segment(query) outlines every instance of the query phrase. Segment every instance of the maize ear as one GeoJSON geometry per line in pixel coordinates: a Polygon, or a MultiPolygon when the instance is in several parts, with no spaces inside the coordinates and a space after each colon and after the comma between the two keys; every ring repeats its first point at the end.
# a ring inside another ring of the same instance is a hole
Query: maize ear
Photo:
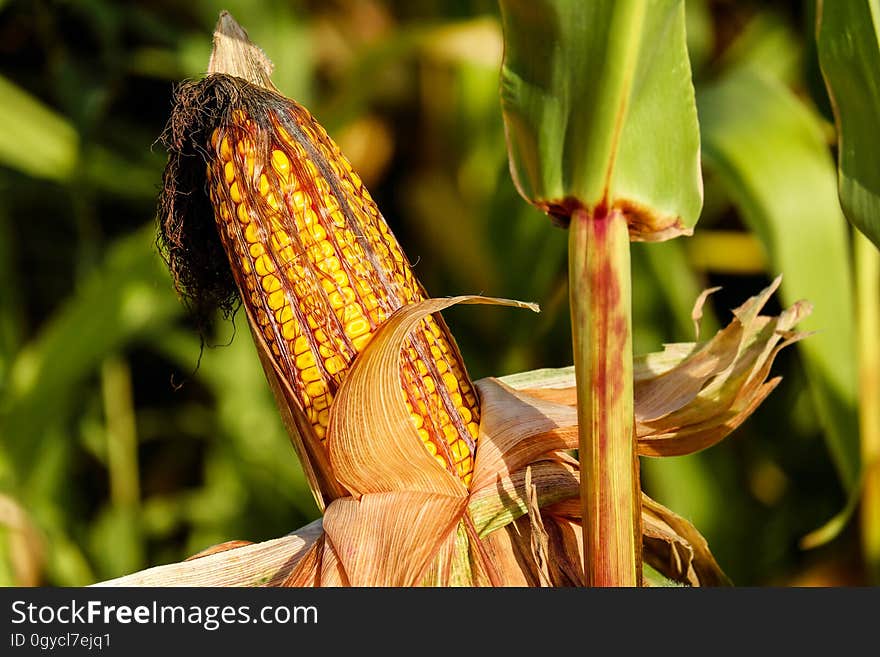
{"type": "MultiPolygon", "coordinates": [[[[274,93],[244,87],[244,81],[217,75],[208,78],[224,78],[224,85],[238,85],[248,100],[222,113],[204,134],[203,156],[207,164],[207,187],[218,231],[239,293],[271,353],[272,358],[297,395],[302,410],[318,439],[325,440],[332,400],[357,354],[365,348],[381,324],[399,307],[425,299],[426,293],[370,195],[344,155],[305,108],[274,93]]],[[[478,400],[455,343],[442,319],[431,315],[408,340],[401,362],[401,389],[414,425],[426,448],[443,467],[469,485],[479,425],[478,400]]]]}

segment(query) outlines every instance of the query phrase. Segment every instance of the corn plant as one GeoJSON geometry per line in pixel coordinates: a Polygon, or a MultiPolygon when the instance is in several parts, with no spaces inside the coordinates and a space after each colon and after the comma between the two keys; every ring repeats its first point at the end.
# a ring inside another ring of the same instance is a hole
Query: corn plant
{"type": "MultiPolygon", "coordinates": [[[[291,585],[641,585],[643,542],[654,580],[710,585],[727,581],[698,532],[684,520],[640,493],[634,454],[679,454],[703,448],[725,437],[779,382],[766,379],[777,351],[803,337],[792,329],[810,308],[799,303],[776,318],[758,314],[779,282],[738,308],[733,322],[705,344],[688,344],[640,359],[634,369],[629,333],[628,228],[622,207],[607,195],[590,211],[574,192],[540,197],[535,203],[581,227],[571,229],[572,293],[576,354],[588,355],[589,380],[573,386],[571,371],[517,377],[518,389],[494,378],[471,384],[450,333],[435,313],[457,303],[529,304],[471,296],[429,300],[361,181],[332,140],[303,107],[276,93],[266,58],[228,14],[220,16],[207,78],[180,87],[165,139],[170,154],[160,208],[162,236],[178,289],[193,307],[226,304],[237,286],[268,378],[323,515],[321,532],[301,539],[283,577],[262,562],[233,576],[240,582],[266,581],[291,585]],[[598,300],[582,318],[579,297],[598,300]],[[579,446],[581,463],[568,452],[579,446]]],[[[653,216],[631,198],[625,210],[642,209],[631,225],[647,238],[668,237],[688,230],[675,213],[653,216]]],[[[683,56],[683,7],[675,2],[643,23],[649,36],[660,26],[677,33],[671,57],[683,56]]],[[[611,100],[628,97],[634,72],[624,67],[611,89],[611,100]]],[[[201,560],[243,550],[264,551],[265,547],[223,544],[198,555],[201,560]]],[[[683,149],[693,170],[697,140],[691,136],[683,149]]],[[[583,34],[575,31],[552,38],[566,47],[583,34]]],[[[591,79],[563,58],[558,63],[581,80],[591,79]]],[[[623,117],[596,121],[607,149],[605,130],[623,117]]],[[[508,118],[528,101],[507,98],[508,118]]],[[[529,127],[528,117],[517,124],[520,138],[529,127]]],[[[650,70],[656,53],[640,55],[650,70]]],[[[683,98],[693,127],[693,101],[683,98]]],[[[686,67],[680,84],[691,86],[686,67]]],[[[693,211],[694,192],[684,193],[693,211]]],[[[631,48],[642,40],[637,30],[631,48]]]]}
{"type": "MultiPolygon", "coordinates": [[[[685,3],[501,3],[501,19],[448,19],[448,26],[394,30],[384,45],[360,51],[330,105],[307,89],[309,23],[248,6],[245,16],[279,66],[250,46],[226,58],[224,36],[247,42],[237,25],[220,22],[209,77],[180,86],[164,142],[170,150],[162,208],[162,247],[183,300],[203,321],[240,304],[253,340],[238,336],[227,349],[208,349],[193,381],[217,399],[200,488],[167,494],[156,488],[156,463],[147,463],[158,414],[133,405],[144,393],[140,348],[192,370],[199,347],[150,252],[150,227],[120,240],[94,263],[95,242],[83,239],[80,268],[91,273],[45,330],[30,340],[20,329],[14,257],[2,261],[0,517],[8,530],[15,581],[90,582],[196,553],[192,559],[122,578],[125,584],[723,584],[729,581],[694,525],[641,492],[643,487],[705,528],[719,560],[753,576],[781,562],[779,532],[744,534],[785,513],[788,533],[829,512],[843,490],[850,504],[807,544],[827,543],[859,510],[865,565],[877,564],[876,405],[877,264],[874,246],[857,236],[855,282],[849,269],[849,243],[827,146],[831,134],[799,83],[799,63],[821,62],[839,127],[840,202],[848,218],[876,240],[872,151],[876,54],[875,3],[824,3],[804,33],[820,26],[816,58],[771,7],[717,7],[691,0],[685,3]],[[426,83],[460,115],[461,135],[446,134],[435,110],[426,121],[462,159],[439,176],[414,170],[398,193],[419,223],[397,241],[373,198],[376,176],[347,139],[332,140],[303,104],[337,137],[384,87],[364,83],[400,62],[419,61],[426,83]],[[487,302],[473,297],[430,299],[426,287],[436,294],[475,291],[542,302],[541,315],[498,309],[462,310],[457,340],[438,312],[452,302],[487,302]],[[793,470],[817,477],[817,492],[770,469],[752,471],[753,459],[791,464],[819,421],[841,483],[829,482],[814,446],[793,470]],[[729,272],[767,279],[719,332],[715,313],[742,300],[700,291],[700,275],[722,280],[729,272]],[[107,470],[108,502],[86,519],[81,514],[83,456],[107,470]],[[323,518],[286,537],[255,544],[222,539],[272,536],[276,524],[313,518],[316,505],[323,518]],[[290,467],[268,401],[272,393],[306,477],[290,467]],[[713,32],[727,14],[750,19],[717,49],[713,32]],[[496,103],[503,26],[505,47],[502,94],[508,153],[496,103]],[[467,373],[501,373],[573,361],[574,367],[474,379],[467,373]],[[776,362],[787,384],[769,370],[780,349],[803,337],[802,330],[818,330],[776,362]],[[749,487],[717,496],[744,464],[749,487]],[[563,323],[568,292],[575,346],[569,352],[563,323]],[[661,352],[632,356],[670,338],[690,340],[696,326],[697,341],[670,344],[661,352]],[[477,351],[467,330],[477,328],[496,349],[477,351]],[[754,414],[738,440],[708,451],[754,414]],[[531,204],[518,203],[506,169],[507,156],[519,191],[531,204]],[[260,496],[273,516],[248,517],[260,496]],[[454,71],[453,95],[437,69],[454,71]],[[732,214],[751,232],[729,231],[732,214]],[[425,253],[447,275],[425,269],[425,253]],[[572,286],[565,287],[566,239],[572,286]],[[167,547],[189,526],[184,546],[167,547]],[[546,226],[541,211],[568,230],[546,226]],[[98,402],[88,395],[93,370],[98,402]]],[[[140,162],[91,141],[90,106],[57,116],[2,78],[4,125],[32,147],[0,151],[2,163],[53,188],[75,190],[74,216],[85,228],[95,192],[148,200],[159,177],[158,156],[140,162]]],[[[135,53],[131,69],[166,81],[199,75],[205,60],[191,57],[201,37],[170,30],[166,50],[135,53]]],[[[162,410],[162,425],[192,427],[210,414],[162,410]]],[[[15,207],[14,184],[0,209],[0,230],[24,231],[4,210],[15,207]]]]}

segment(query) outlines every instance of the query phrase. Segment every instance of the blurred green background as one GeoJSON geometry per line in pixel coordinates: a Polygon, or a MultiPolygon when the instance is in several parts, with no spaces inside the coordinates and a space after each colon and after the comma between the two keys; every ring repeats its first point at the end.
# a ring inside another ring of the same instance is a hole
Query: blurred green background
{"type": "MultiPolygon", "coordinates": [[[[436,296],[478,292],[539,302],[542,314],[472,307],[447,313],[473,378],[570,364],[564,232],[519,199],[509,176],[498,95],[501,36],[495,0],[409,0],[117,2],[103,0],[0,2],[0,583],[82,585],[183,558],[225,539],[263,540],[285,534],[318,516],[264,380],[243,316],[217,320],[201,353],[198,331],[177,299],[156,247],[155,203],[166,155],[155,142],[165,125],[174,83],[205,71],[218,11],[228,9],[276,64],[276,86],[311,109],[359,170],[429,291],[436,296]]],[[[842,509],[858,469],[849,231],[836,203],[830,111],[815,60],[812,2],[688,1],[688,36],[704,132],[706,203],[694,237],[663,244],[633,246],[635,347],[638,353],[659,350],[663,342],[694,340],[690,308],[702,288],[721,284],[703,321],[703,337],[730,319],[729,311],[784,272],[781,304],[806,296],[817,305],[814,339],[782,353],[773,370],[785,380],[751,419],[720,446],[694,456],[642,462],[645,491],[697,524],[728,575],[739,585],[864,584],[855,526],[819,550],[803,551],[798,540],[842,509]]]]}

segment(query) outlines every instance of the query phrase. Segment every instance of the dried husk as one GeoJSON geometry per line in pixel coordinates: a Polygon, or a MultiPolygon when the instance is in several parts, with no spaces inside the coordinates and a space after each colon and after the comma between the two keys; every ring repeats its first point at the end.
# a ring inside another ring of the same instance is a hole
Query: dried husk
{"type": "MultiPolygon", "coordinates": [[[[458,296],[406,306],[390,317],[360,357],[341,390],[328,438],[333,465],[351,495],[335,499],[328,505],[322,524],[314,524],[298,535],[224,551],[180,564],[153,569],[111,582],[130,586],[160,583],[314,586],[562,586],[583,584],[578,466],[570,451],[578,445],[572,369],[534,371],[501,379],[488,378],[476,382],[483,409],[473,482],[468,491],[429,459],[419,459],[424,448],[412,430],[397,380],[397,359],[408,331],[417,326],[421,317],[456,303],[497,303],[530,307],[525,304],[458,296]]],[[[802,302],[774,317],[759,315],[777,281],[734,311],[732,322],[707,342],[669,345],[661,352],[636,358],[636,412],[651,419],[637,423],[640,455],[686,454],[716,443],[743,421],[779,381],[766,379],[776,353],[805,335],[791,331],[810,308],[802,302]]],[[[642,495],[643,559],[667,578],[688,586],[715,586],[729,583],[699,532],[688,521],[642,495]]]]}

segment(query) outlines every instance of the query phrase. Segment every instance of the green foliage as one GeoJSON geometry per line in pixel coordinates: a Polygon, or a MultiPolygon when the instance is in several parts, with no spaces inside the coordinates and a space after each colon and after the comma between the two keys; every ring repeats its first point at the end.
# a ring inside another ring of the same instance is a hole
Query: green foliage
{"type": "Polygon", "coordinates": [[[784,275],[783,300],[787,304],[806,297],[814,304],[814,312],[802,328],[818,331],[801,345],[818,414],[841,477],[848,487],[854,485],[859,469],[853,291],[847,227],[837,199],[833,163],[817,119],[780,81],[763,76],[750,66],[727,73],[721,80],[703,89],[698,99],[707,164],[720,176],[751,229],[759,236],[769,255],[771,266],[784,275]],[[821,254],[821,268],[811,256],[821,254]]]}

